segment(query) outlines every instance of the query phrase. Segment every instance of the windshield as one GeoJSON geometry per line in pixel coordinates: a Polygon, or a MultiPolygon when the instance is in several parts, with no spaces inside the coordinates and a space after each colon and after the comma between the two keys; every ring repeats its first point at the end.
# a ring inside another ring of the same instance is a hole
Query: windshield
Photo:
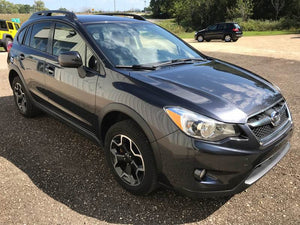
{"type": "Polygon", "coordinates": [[[149,23],[100,23],[94,24],[87,25],[87,30],[99,46],[108,59],[116,66],[148,65],[155,64],[172,60],[191,58],[203,58],[196,52],[190,48],[177,38],[163,29],[153,24],[149,23]]]}

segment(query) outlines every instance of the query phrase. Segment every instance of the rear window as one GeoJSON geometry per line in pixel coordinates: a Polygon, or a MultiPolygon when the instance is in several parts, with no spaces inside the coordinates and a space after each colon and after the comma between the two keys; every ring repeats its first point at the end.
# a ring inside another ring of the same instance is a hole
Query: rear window
{"type": "Polygon", "coordinates": [[[235,28],[241,29],[239,28],[241,27],[237,24],[234,24],[235,28]]]}
{"type": "Polygon", "coordinates": [[[4,20],[0,21],[0,30],[4,30],[7,31],[8,29],[7,28],[6,21],[2,21],[4,20]]]}
{"type": "Polygon", "coordinates": [[[9,29],[13,30],[14,28],[13,29],[13,24],[10,22],[8,22],[8,25],[9,29]]]}

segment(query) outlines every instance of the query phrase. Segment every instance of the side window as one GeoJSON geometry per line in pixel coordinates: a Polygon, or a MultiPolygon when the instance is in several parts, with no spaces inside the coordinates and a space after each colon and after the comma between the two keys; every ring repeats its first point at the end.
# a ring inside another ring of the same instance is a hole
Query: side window
{"type": "Polygon", "coordinates": [[[52,53],[57,56],[62,53],[70,51],[77,51],[81,56],[83,63],[85,63],[85,50],[86,46],[85,42],[75,30],[70,26],[63,24],[57,23],[55,27],[53,42],[52,49],[52,53]]]}
{"type": "Polygon", "coordinates": [[[18,43],[22,44],[23,40],[24,37],[26,32],[27,28],[26,28],[22,30],[18,33],[17,41],[18,39],[18,43]]]}
{"type": "Polygon", "coordinates": [[[44,23],[40,23],[34,24],[32,29],[30,41],[30,47],[46,52],[48,43],[50,29],[51,23],[49,22],[42,22],[44,23]]]}
{"type": "Polygon", "coordinates": [[[208,27],[208,30],[216,30],[217,26],[218,25],[212,25],[208,27]]]}
{"type": "Polygon", "coordinates": [[[0,20],[0,30],[2,30],[7,31],[8,29],[7,30],[7,25],[5,21],[4,20],[0,20]]]}
{"type": "Polygon", "coordinates": [[[29,46],[30,42],[30,38],[32,29],[32,27],[31,25],[28,29],[27,27],[26,37],[25,38],[24,45],[29,46]]]}
{"type": "Polygon", "coordinates": [[[218,29],[219,30],[223,30],[224,28],[224,24],[218,24],[217,30],[218,29]]]}
{"type": "Polygon", "coordinates": [[[13,24],[11,22],[7,22],[9,29],[13,30],[14,28],[13,29],[13,24]]]}
{"type": "Polygon", "coordinates": [[[17,30],[20,28],[18,24],[16,23],[14,23],[16,31],[17,30]]]}

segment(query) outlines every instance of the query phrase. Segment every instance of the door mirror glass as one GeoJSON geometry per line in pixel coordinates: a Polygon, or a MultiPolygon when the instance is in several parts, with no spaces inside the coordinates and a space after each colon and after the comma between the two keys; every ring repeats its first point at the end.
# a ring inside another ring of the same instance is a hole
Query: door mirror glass
{"type": "Polygon", "coordinates": [[[74,68],[78,68],[82,66],[83,64],[82,59],[80,55],[77,51],[71,51],[69,52],[65,52],[60,54],[58,57],[59,64],[64,67],[74,68]]]}

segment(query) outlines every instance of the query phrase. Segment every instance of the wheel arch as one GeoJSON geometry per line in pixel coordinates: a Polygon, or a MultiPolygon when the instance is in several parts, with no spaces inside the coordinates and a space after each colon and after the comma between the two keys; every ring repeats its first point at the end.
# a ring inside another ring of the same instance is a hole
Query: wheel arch
{"type": "Polygon", "coordinates": [[[156,139],[150,127],[144,119],[134,110],[129,107],[122,104],[116,103],[111,103],[102,110],[99,117],[102,119],[100,120],[99,121],[99,139],[100,137],[102,143],[104,144],[105,137],[106,133],[110,127],[114,124],[123,120],[130,119],[132,120],[139,126],[146,136],[150,144],[155,157],[155,160],[158,171],[161,171],[161,165],[160,154],[158,146],[156,142],[156,139]]]}

